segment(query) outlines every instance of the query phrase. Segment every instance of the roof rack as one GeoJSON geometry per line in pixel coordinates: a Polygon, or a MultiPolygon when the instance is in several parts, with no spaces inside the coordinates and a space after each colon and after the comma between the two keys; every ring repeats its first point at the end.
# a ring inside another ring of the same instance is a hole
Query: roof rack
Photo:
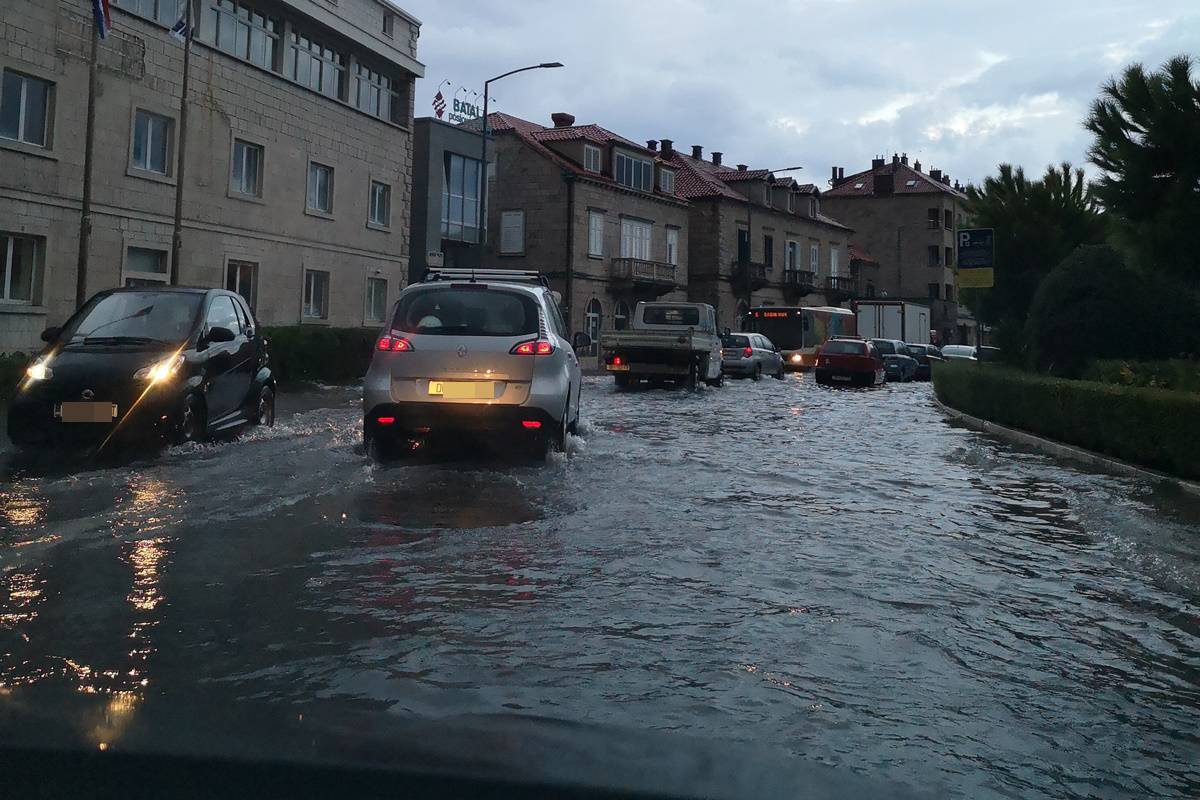
{"type": "Polygon", "coordinates": [[[526,283],[535,283],[549,288],[548,278],[535,270],[512,270],[485,268],[428,268],[422,282],[465,280],[470,282],[483,281],[492,281],[526,283]]]}

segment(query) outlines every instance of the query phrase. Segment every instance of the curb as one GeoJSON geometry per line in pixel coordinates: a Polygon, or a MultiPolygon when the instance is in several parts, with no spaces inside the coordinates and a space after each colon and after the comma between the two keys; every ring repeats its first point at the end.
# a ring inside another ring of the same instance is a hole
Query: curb
{"type": "Polygon", "coordinates": [[[1168,474],[1136,465],[1082,448],[1049,439],[972,416],[943,404],[935,395],[932,402],[943,414],[969,428],[1026,446],[1048,455],[1081,463],[1099,470],[1127,476],[1172,483],[1186,493],[1200,498],[1200,484],[1168,474]]]}

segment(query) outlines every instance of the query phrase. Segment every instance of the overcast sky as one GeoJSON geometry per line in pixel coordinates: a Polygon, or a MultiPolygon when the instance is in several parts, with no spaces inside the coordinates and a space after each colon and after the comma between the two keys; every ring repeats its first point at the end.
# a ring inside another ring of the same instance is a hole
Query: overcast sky
{"type": "Polygon", "coordinates": [[[423,21],[418,56],[428,69],[416,92],[417,116],[432,115],[431,100],[440,82],[449,78],[448,96],[463,85],[481,93],[484,79],[530,63],[560,60],[566,69],[533,71],[493,84],[494,108],[548,125],[552,111],[572,112],[580,123],[595,122],[636,141],[671,138],[681,150],[696,144],[725,153],[725,162],[768,168],[804,165],[796,177],[826,186],[831,164],[845,167],[848,174],[868,167],[872,154],[902,151],[965,182],[979,180],[1003,161],[1021,164],[1034,174],[1063,159],[1082,165],[1090,138],[1080,125],[1101,84],[1131,60],[1156,66],[1179,52],[1200,58],[1200,0],[641,0],[490,0],[486,1],[398,0],[398,4],[423,21]]]}

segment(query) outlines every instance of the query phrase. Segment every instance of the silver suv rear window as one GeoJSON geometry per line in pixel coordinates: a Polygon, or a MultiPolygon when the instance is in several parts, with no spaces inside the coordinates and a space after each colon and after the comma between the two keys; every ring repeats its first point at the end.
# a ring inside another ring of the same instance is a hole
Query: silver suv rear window
{"type": "Polygon", "coordinates": [[[393,323],[393,328],[402,332],[427,335],[492,336],[506,337],[536,334],[539,330],[538,304],[527,294],[478,286],[461,287],[447,286],[410,293],[400,299],[393,323]]]}

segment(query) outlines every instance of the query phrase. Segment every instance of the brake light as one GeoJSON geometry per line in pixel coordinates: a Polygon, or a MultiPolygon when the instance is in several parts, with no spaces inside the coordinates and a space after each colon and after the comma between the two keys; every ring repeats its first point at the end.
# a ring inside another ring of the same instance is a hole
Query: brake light
{"type": "Polygon", "coordinates": [[[510,354],[525,355],[548,355],[554,353],[554,346],[551,342],[544,340],[537,340],[519,343],[510,350],[510,354]]]}
{"type": "Polygon", "coordinates": [[[753,351],[751,347],[748,346],[743,349],[742,353],[742,357],[747,358],[752,357],[753,351]]]}
{"type": "Polygon", "coordinates": [[[612,357],[611,362],[612,365],[617,366],[624,364],[624,361],[622,357],[618,355],[612,357]]]}
{"type": "Polygon", "coordinates": [[[537,420],[522,420],[522,426],[527,429],[539,429],[541,426],[541,422],[537,420]]]}
{"type": "Polygon", "coordinates": [[[389,335],[383,335],[377,342],[376,349],[380,351],[401,352],[409,352],[413,350],[412,344],[408,339],[401,337],[396,337],[389,335]]]}
{"type": "Polygon", "coordinates": [[[377,422],[382,425],[389,425],[394,424],[395,420],[395,416],[381,416],[377,418],[377,422]]]}

